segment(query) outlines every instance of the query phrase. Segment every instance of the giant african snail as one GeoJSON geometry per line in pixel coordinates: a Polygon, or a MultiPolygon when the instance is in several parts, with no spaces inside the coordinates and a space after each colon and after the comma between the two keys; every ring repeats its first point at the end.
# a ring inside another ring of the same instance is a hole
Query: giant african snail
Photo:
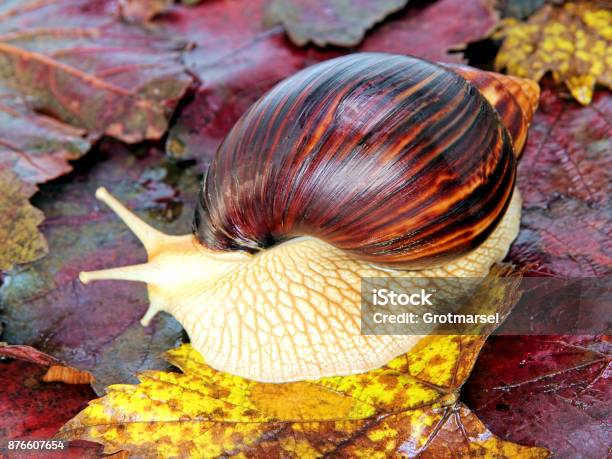
{"type": "Polygon", "coordinates": [[[261,381],[279,382],[363,372],[381,365],[412,347],[419,337],[360,335],[360,281],[361,277],[418,276],[485,276],[493,263],[503,259],[518,230],[521,200],[515,188],[516,166],[539,95],[539,87],[530,81],[459,66],[443,66],[406,56],[366,53],[337,58],[308,68],[276,85],[238,120],[223,142],[207,172],[195,216],[193,235],[165,236],[136,217],[102,188],[95,193],[122,218],[146,247],[148,263],[80,274],[81,280],[117,279],[147,282],[150,306],[142,321],[145,326],[158,311],[168,311],[182,323],[195,347],[213,368],[261,381]]]}

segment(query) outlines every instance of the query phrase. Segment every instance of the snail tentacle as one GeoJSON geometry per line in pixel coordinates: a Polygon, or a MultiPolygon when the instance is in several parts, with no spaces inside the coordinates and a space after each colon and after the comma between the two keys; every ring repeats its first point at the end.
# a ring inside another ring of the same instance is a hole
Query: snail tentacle
{"type": "Polygon", "coordinates": [[[151,266],[148,262],[143,264],[131,265],[127,266],[93,271],[81,272],[78,277],[83,284],[87,284],[92,281],[99,280],[119,280],[134,281],[147,282],[152,279],[151,272],[151,266]]]}

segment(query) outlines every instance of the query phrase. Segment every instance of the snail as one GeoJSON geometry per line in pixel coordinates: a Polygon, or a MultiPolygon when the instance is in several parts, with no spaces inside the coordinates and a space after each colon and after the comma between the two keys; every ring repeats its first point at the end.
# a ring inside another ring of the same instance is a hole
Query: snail
{"type": "Polygon", "coordinates": [[[79,274],[82,282],[106,279],[146,282],[150,305],[141,322],[145,327],[159,310],[172,314],[185,328],[193,345],[213,368],[262,382],[282,382],[359,373],[373,369],[410,350],[420,337],[360,334],[360,280],[365,277],[485,277],[492,265],[503,259],[518,232],[521,202],[516,183],[516,167],[539,96],[539,86],[531,81],[455,65],[437,64],[411,57],[379,53],[356,53],[310,66],[276,85],[240,118],[222,142],[205,175],[195,214],[192,235],[172,236],[161,233],[138,218],[101,187],[96,193],[127,225],[146,247],[147,263],[79,274]]]}

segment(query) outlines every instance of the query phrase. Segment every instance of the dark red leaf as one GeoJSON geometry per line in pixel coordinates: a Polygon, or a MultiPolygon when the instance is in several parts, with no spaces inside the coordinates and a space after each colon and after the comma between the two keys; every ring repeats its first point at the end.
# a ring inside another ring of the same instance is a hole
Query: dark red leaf
{"type": "Polygon", "coordinates": [[[465,49],[468,43],[479,40],[488,35],[498,21],[497,15],[486,0],[441,0],[421,6],[417,5],[409,6],[394,20],[387,21],[369,35],[358,50],[408,54],[434,61],[463,63],[463,54],[459,52],[465,49]]]}
{"type": "MultiPolygon", "coordinates": [[[[105,134],[130,142],[159,138],[165,134],[169,117],[191,82],[179,58],[184,46],[165,37],[125,23],[120,19],[116,0],[67,0],[60,2],[29,0],[11,0],[0,3],[0,169],[12,169],[19,179],[30,184],[42,183],[72,170],[68,160],[77,159],[90,149],[91,141],[105,134]]],[[[13,217],[19,213],[21,225],[17,228],[0,223],[0,239],[9,250],[0,259],[0,269],[7,270],[17,263],[25,263],[41,257],[46,251],[45,241],[36,231],[34,218],[23,218],[34,214],[29,204],[16,207],[10,194],[4,193],[4,202],[0,199],[0,208],[7,209],[13,217]]],[[[11,175],[3,174],[2,179],[4,190],[8,187],[17,188],[11,175]]]]}
{"type": "Polygon", "coordinates": [[[333,51],[321,51],[311,47],[301,49],[294,46],[287,40],[281,27],[267,29],[262,25],[266,1],[230,2],[211,0],[195,8],[178,7],[158,23],[175,36],[187,37],[196,42],[196,47],[184,56],[185,64],[202,82],[198,88],[194,99],[182,112],[176,124],[172,127],[166,148],[172,156],[183,158],[196,158],[204,164],[212,156],[221,140],[239,117],[249,106],[275,84],[303,67],[338,54],[333,51]]]}
{"type": "Polygon", "coordinates": [[[167,315],[159,315],[150,327],[144,328],[138,323],[148,304],[144,285],[118,282],[110,291],[107,282],[85,286],[76,278],[80,271],[143,262],[146,258],[144,250],[136,239],[118,219],[94,198],[96,187],[103,185],[140,213],[148,213],[147,219],[161,219],[152,223],[168,233],[189,233],[199,179],[194,173],[166,163],[162,153],[154,150],[141,152],[138,158],[117,143],[104,143],[97,155],[104,159],[88,169],[85,162],[80,167],[85,171],[66,180],[44,186],[35,203],[48,216],[41,228],[49,243],[51,253],[43,259],[9,273],[0,291],[1,316],[6,326],[1,339],[9,343],[31,345],[73,367],[91,372],[96,378],[95,388],[100,388],[113,383],[135,381],[134,374],[150,368],[166,369],[168,365],[160,358],[163,351],[176,346],[183,336],[181,326],[167,315]]]}
{"type": "Polygon", "coordinates": [[[605,458],[609,451],[609,405],[612,394],[611,378],[612,374],[611,352],[612,346],[607,337],[553,336],[541,337],[519,336],[491,337],[483,349],[470,379],[464,388],[462,398],[491,431],[507,440],[529,444],[535,443],[551,450],[556,458],[605,458]]]}
{"type": "MultiPolygon", "coordinates": [[[[612,95],[604,91],[597,93],[591,106],[582,107],[570,98],[556,94],[545,84],[540,105],[519,170],[519,184],[524,200],[521,232],[511,251],[509,259],[519,266],[530,268],[526,274],[573,278],[609,275],[612,269],[612,209],[610,205],[612,181],[611,137],[612,95]]],[[[611,385],[612,369],[611,363],[612,347],[607,336],[493,336],[484,346],[471,377],[463,388],[462,399],[494,433],[510,441],[547,446],[557,458],[603,458],[609,454],[609,401],[612,395],[611,385]]],[[[557,306],[556,313],[575,306],[569,297],[567,302],[557,306]]],[[[506,321],[510,322],[521,313],[520,304],[506,321]]]]}
{"type": "Polygon", "coordinates": [[[14,90],[4,87],[0,85],[0,168],[4,167],[12,169],[21,180],[34,184],[41,183],[57,177],[72,170],[67,160],[77,159],[90,148],[90,142],[85,138],[85,131],[75,128],[33,111],[27,106],[14,90]]]}
{"type": "Polygon", "coordinates": [[[46,368],[31,362],[16,360],[0,361],[0,432],[0,456],[14,458],[37,458],[54,459],[99,457],[102,448],[92,443],[84,442],[73,442],[68,449],[52,451],[40,450],[36,452],[24,450],[17,451],[8,449],[8,440],[50,440],[64,423],[85,407],[88,401],[96,397],[89,385],[68,385],[61,383],[46,383],[41,380],[46,368]]]}
{"type": "MultiPolygon", "coordinates": [[[[212,157],[221,140],[239,117],[250,105],[276,83],[304,67],[346,52],[338,49],[297,48],[288,42],[281,27],[267,28],[263,22],[264,11],[268,1],[230,2],[210,0],[195,8],[177,7],[157,23],[172,35],[187,38],[196,42],[196,47],[185,56],[186,65],[201,81],[193,101],[183,109],[181,115],[171,130],[167,146],[168,152],[175,157],[196,158],[204,164],[212,157]]],[[[432,60],[460,62],[462,54],[448,54],[449,49],[461,49],[464,44],[487,35],[496,22],[497,17],[484,0],[442,0],[424,7],[409,6],[369,34],[357,51],[376,51],[415,55],[432,60]]]]}
{"type": "Polygon", "coordinates": [[[54,382],[58,381],[70,384],[90,384],[94,381],[93,377],[89,372],[80,370],[64,365],[61,361],[30,346],[22,345],[8,345],[0,342],[0,357],[9,357],[15,359],[22,360],[38,364],[48,368],[42,379],[44,382],[54,382]]]}
{"type": "Polygon", "coordinates": [[[612,273],[612,157],[611,153],[612,125],[612,95],[606,91],[597,92],[591,106],[583,107],[567,98],[557,95],[552,88],[544,86],[539,109],[531,128],[529,141],[519,167],[519,184],[524,199],[521,232],[510,253],[510,260],[522,266],[535,263],[534,272],[562,277],[581,277],[600,276],[612,273]]]}

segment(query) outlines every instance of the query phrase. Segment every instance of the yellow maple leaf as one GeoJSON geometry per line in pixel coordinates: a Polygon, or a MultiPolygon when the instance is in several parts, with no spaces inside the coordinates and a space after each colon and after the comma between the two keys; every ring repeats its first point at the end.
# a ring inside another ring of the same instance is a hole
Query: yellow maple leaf
{"type": "MultiPolygon", "coordinates": [[[[323,456],[376,458],[397,457],[441,458],[446,457],[536,458],[548,457],[548,451],[542,448],[517,445],[494,436],[458,399],[459,389],[467,377],[486,338],[482,336],[432,335],[424,338],[408,353],[396,358],[381,368],[361,374],[279,384],[257,382],[217,371],[205,363],[200,354],[188,344],[167,352],[169,362],[181,369],[183,373],[150,371],[139,375],[139,385],[112,385],[107,388],[107,395],[94,401],[60,430],[57,437],[66,440],[83,439],[103,443],[107,454],[126,449],[132,456],[149,458],[276,457],[314,458],[323,456]]],[[[507,311],[517,298],[515,284],[506,283],[486,290],[486,297],[474,296],[481,308],[507,311]]]]}
{"type": "Polygon", "coordinates": [[[605,6],[605,2],[584,2],[568,2],[561,6],[546,4],[525,22],[514,19],[508,19],[504,21],[499,35],[505,38],[495,62],[495,68],[499,70],[506,69],[510,74],[539,81],[546,72],[550,71],[555,81],[564,82],[574,97],[583,105],[587,105],[591,102],[595,85],[599,83],[612,89],[612,11],[605,6]]]}

